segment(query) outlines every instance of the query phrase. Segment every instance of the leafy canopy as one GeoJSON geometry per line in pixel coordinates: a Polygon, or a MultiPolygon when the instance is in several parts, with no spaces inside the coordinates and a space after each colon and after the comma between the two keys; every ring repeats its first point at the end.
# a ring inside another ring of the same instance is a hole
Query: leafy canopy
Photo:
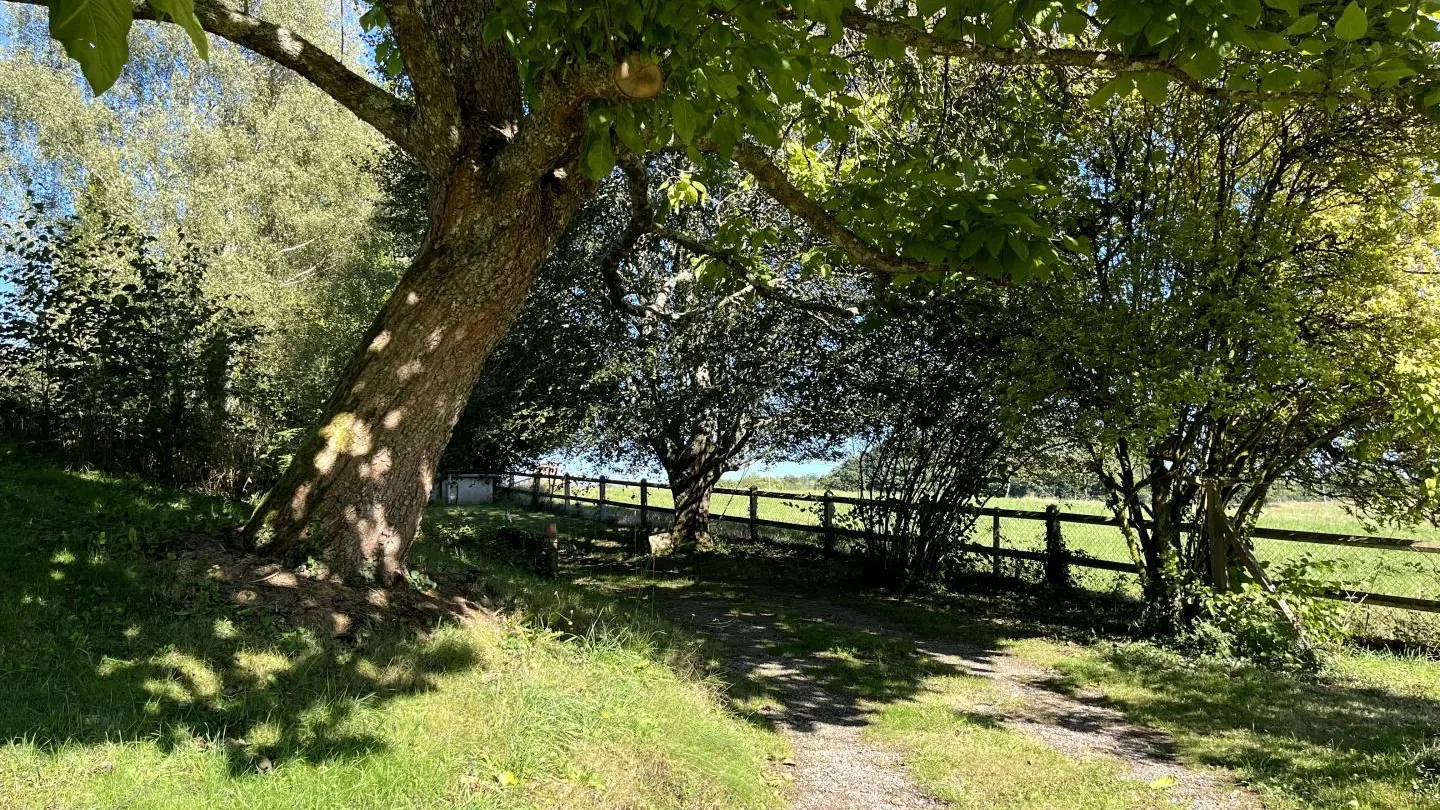
{"type": "MultiPolygon", "coordinates": [[[[578,2],[574,0],[500,0],[475,33],[476,46],[501,42],[514,56],[528,110],[544,108],[544,94],[592,64],[654,68],[665,85],[654,103],[638,103],[621,93],[591,101],[582,170],[596,178],[609,174],[620,155],[682,146],[698,164],[702,152],[731,157],[754,174],[753,147],[785,148],[794,169],[818,149],[841,147],[863,137],[875,120],[875,104],[904,89],[882,84],[910,64],[959,62],[1085,70],[1109,76],[1092,91],[1097,106],[1132,93],[1161,104],[1175,85],[1201,95],[1336,109],[1383,94],[1433,118],[1440,93],[1434,82],[1440,27],[1440,1],[1262,0],[982,0],[854,3],[847,0],[735,3],[725,0],[578,2]]],[[[847,229],[903,258],[903,266],[885,268],[889,275],[966,274],[1023,279],[1055,265],[1058,249],[1074,249],[1030,216],[1052,191],[1019,164],[998,168],[962,155],[942,165],[928,164],[933,154],[877,149],[848,185],[825,186],[816,173],[802,190],[847,229]],[[902,210],[899,228],[885,216],[892,205],[902,210]]],[[[242,15],[221,0],[168,0],[132,7],[129,0],[50,0],[51,28],[98,92],[110,86],[126,59],[125,34],[136,15],[183,24],[204,52],[200,26],[242,15]]],[[[377,35],[376,68],[396,79],[409,69],[389,33],[388,4],[374,2],[361,21],[377,35]]]]}

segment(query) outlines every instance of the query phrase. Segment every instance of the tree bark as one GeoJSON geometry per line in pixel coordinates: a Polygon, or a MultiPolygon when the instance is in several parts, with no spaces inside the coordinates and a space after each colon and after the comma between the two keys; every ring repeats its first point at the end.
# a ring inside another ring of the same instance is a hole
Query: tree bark
{"type": "Polygon", "coordinates": [[[309,435],[284,475],[242,530],[244,540],[273,556],[294,559],[306,553],[324,559],[334,573],[393,585],[402,580],[443,450],[487,357],[511,326],[539,267],[580,201],[547,193],[539,179],[525,187],[500,182],[478,162],[458,165],[432,192],[431,228],[424,245],[353,356],[325,411],[320,427],[309,435]]]}
{"type": "Polygon", "coordinates": [[[674,504],[674,514],[670,532],[674,547],[680,549],[713,549],[714,542],[709,526],[710,504],[713,492],[725,470],[725,461],[712,453],[699,452],[676,457],[665,464],[674,504]]]}

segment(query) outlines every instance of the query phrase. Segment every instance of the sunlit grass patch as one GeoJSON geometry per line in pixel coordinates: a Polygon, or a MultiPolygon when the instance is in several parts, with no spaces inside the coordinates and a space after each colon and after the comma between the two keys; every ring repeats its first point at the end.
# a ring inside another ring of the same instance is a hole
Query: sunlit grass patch
{"type": "Polygon", "coordinates": [[[960,808],[1105,808],[1124,809],[1173,807],[1162,785],[1150,785],[1124,776],[1125,765],[1117,760],[1100,757],[1077,758],[1066,755],[1018,731],[1006,728],[992,712],[1006,705],[988,680],[971,676],[952,676],[927,680],[925,690],[912,701],[893,704],[880,711],[865,735],[879,742],[900,748],[910,773],[930,793],[960,808]]]}
{"type": "Polygon", "coordinates": [[[1268,807],[1440,808],[1440,785],[1418,772],[1415,756],[1433,741],[1440,726],[1440,663],[1368,652],[1345,652],[1334,657],[1327,676],[1316,682],[1234,663],[1189,659],[1145,643],[1099,647],[1053,663],[1060,674],[1056,688],[1097,690],[1107,702],[1135,720],[1164,729],[1173,736],[1179,755],[1188,762],[1224,766],[1262,794],[1268,807]]]}

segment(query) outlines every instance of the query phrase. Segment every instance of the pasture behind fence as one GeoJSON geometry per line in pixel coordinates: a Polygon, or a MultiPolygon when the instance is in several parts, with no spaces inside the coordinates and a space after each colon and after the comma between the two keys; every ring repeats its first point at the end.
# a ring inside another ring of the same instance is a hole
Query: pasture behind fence
{"type": "MultiPolygon", "coordinates": [[[[1001,575],[1028,568],[1031,577],[1101,591],[1134,589],[1138,574],[1136,556],[1115,517],[1068,512],[1054,505],[1044,511],[989,507],[978,508],[968,536],[956,543],[955,550],[970,557],[976,570],[1001,575]]],[[[1254,557],[1276,569],[1305,558],[1328,567],[1338,586],[1323,596],[1368,606],[1440,613],[1440,541],[1256,527],[1247,532],[1254,557]]],[[[712,529],[719,537],[804,545],[833,554],[869,536],[853,513],[856,507],[898,508],[902,505],[828,492],[791,492],[717,486],[711,504],[712,529]]],[[[485,474],[496,491],[519,505],[556,510],[655,531],[666,528],[673,512],[668,486],[650,481],[577,476],[546,472],[485,474]]],[[[1186,525],[1185,531],[1203,531],[1202,525],[1186,525]]]]}

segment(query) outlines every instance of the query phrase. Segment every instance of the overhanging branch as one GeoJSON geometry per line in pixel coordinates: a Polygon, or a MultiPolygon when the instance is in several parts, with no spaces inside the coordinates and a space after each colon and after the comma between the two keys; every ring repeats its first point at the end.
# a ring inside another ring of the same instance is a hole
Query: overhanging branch
{"type": "Polygon", "coordinates": [[[638,159],[624,160],[621,165],[627,180],[627,189],[631,198],[631,211],[625,230],[598,261],[612,306],[624,314],[639,318],[649,318],[658,314],[649,308],[632,302],[625,291],[619,267],[654,221],[649,199],[648,177],[643,165],[638,159]]]}
{"type": "Polygon", "coordinates": [[[852,307],[844,307],[803,298],[790,294],[755,274],[737,257],[722,248],[685,233],[658,227],[654,232],[660,238],[678,243],[692,253],[709,256],[721,262],[738,276],[744,279],[756,295],[802,310],[836,316],[849,319],[859,316],[859,309],[852,307]]]}
{"type": "MultiPolygon", "coordinates": [[[[409,129],[415,113],[411,106],[350,69],[322,49],[293,31],[249,15],[224,0],[195,0],[195,12],[205,30],[294,71],[408,152],[416,152],[409,129]]],[[[142,1],[134,6],[134,19],[158,22],[168,21],[167,15],[142,1]]],[[[50,0],[5,0],[9,2],[48,7],[50,0]]]]}
{"type": "MultiPolygon", "coordinates": [[[[780,204],[839,249],[858,266],[873,273],[889,276],[904,275],[922,275],[934,272],[953,272],[952,268],[891,254],[870,243],[840,222],[821,205],[798,188],[759,146],[742,141],[734,147],[732,159],[754,177],[758,185],[780,204]]],[[[702,144],[713,149],[712,144],[702,144]]]]}
{"type": "Polygon", "coordinates": [[[1090,49],[992,46],[939,35],[904,22],[882,18],[851,7],[841,13],[842,26],[855,32],[898,40],[908,46],[928,50],[939,55],[1003,66],[1039,66],[1076,68],[1117,74],[1156,71],[1164,74],[1191,92],[1211,97],[1237,100],[1264,101],[1301,97],[1312,94],[1231,90],[1211,85],[1196,79],[1175,64],[1156,56],[1129,56],[1115,52],[1090,49]]]}

